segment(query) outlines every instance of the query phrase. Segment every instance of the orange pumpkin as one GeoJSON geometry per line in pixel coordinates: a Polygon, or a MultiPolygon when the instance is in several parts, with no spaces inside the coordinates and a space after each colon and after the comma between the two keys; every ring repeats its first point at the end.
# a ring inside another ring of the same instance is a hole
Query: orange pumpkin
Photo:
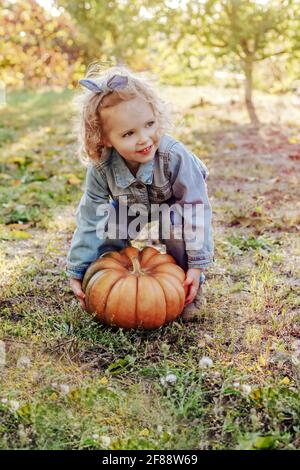
{"type": "Polygon", "coordinates": [[[108,253],[91,264],[87,270],[84,277],[82,287],[85,294],[85,301],[88,312],[93,313],[96,319],[103,323],[118,326],[126,329],[140,327],[148,329],[157,328],[177,318],[183,310],[187,290],[182,286],[185,279],[184,270],[177,265],[173,257],[168,254],[163,254],[152,247],[146,247],[141,251],[133,247],[127,247],[121,251],[108,253]]]}

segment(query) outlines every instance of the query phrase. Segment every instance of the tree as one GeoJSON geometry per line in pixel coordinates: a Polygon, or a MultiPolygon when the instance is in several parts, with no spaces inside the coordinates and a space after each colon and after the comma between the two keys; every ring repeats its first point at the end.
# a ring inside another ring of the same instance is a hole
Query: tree
{"type": "Polygon", "coordinates": [[[52,16],[33,0],[3,0],[0,12],[0,78],[8,85],[14,87],[24,87],[31,88],[43,85],[50,85],[67,86],[72,84],[72,79],[81,66],[82,60],[82,54],[76,42],[77,31],[67,15],[63,14],[58,17],[52,16]]]}
{"type": "Polygon", "coordinates": [[[97,60],[104,62],[108,62],[111,66],[113,61],[117,64],[125,63],[137,69],[148,69],[151,65],[148,60],[146,49],[149,44],[153,30],[152,16],[150,11],[146,12],[144,5],[156,5],[160,2],[154,0],[146,2],[139,0],[133,2],[129,0],[111,0],[107,1],[93,0],[84,1],[80,0],[76,2],[68,0],[56,0],[56,4],[68,11],[77,27],[81,32],[84,39],[82,45],[85,50],[86,61],[97,60]]]}
{"type": "Polygon", "coordinates": [[[269,57],[289,53],[297,47],[292,38],[293,31],[292,26],[297,20],[296,7],[299,1],[287,0],[271,0],[267,1],[257,0],[210,0],[199,2],[188,0],[185,7],[188,23],[181,25],[185,30],[195,35],[201,44],[209,47],[217,57],[230,56],[239,63],[245,77],[245,102],[251,122],[256,125],[259,123],[252,97],[254,64],[269,57]]]}

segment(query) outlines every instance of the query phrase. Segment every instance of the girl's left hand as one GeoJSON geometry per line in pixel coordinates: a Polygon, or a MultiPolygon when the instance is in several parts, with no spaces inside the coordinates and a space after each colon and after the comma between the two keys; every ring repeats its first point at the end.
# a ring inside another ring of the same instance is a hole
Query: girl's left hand
{"type": "Polygon", "coordinates": [[[186,274],[186,278],[183,284],[183,287],[188,286],[188,291],[185,303],[185,305],[192,303],[197,293],[199,288],[200,280],[201,269],[195,268],[189,268],[186,274]]]}

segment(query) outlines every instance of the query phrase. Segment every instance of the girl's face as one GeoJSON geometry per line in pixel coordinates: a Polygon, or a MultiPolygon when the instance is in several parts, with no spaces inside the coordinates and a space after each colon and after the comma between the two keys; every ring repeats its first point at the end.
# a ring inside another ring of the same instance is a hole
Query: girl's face
{"type": "Polygon", "coordinates": [[[123,101],[114,106],[101,109],[101,116],[106,132],[106,136],[103,140],[104,145],[108,147],[114,147],[118,152],[126,161],[128,167],[134,170],[138,168],[140,164],[152,160],[159,145],[158,130],[158,124],[150,104],[138,97],[127,101],[123,101]]]}

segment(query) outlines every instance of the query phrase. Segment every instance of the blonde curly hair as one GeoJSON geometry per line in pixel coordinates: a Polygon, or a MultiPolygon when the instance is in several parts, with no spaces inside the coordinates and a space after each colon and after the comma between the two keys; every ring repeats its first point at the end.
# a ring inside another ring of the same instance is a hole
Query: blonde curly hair
{"type": "Polygon", "coordinates": [[[116,90],[104,95],[101,93],[96,93],[86,89],[76,96],[73,100],[73,105],[78,109],[74,123],[74,130],[78,140],[78,155],[81,162],[86,165],[90,161],[97,163],[108,150],[102,143],[105,136],[105,127],[101,117],[101,108],[105,108],[114,106],[121,102],[140,97],[151,105],[155,116],[158,122],[158,130],[157,134],[158,138],[173,129],[174,125],[172,121],[172,106],[159,97],[152,84],[150,84],[150,79],[132,72],[125,66],[113,66],[106,70],[102,70],[102,66],[97,63],[89,67],[85,79],[92,78],[96,83],[105,80],[107,81],[115,75],[120,75],[128,77],[128,83],[125,88],[116,90]]]}

